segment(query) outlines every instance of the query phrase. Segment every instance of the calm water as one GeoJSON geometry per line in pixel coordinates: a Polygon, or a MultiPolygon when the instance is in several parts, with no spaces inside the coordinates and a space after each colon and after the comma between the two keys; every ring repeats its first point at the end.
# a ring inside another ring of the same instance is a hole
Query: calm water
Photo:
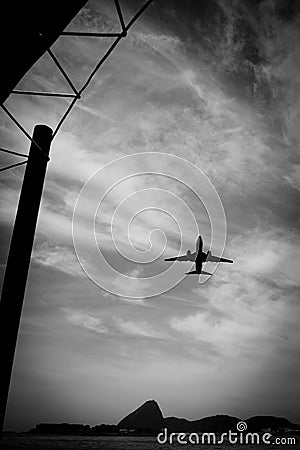
{"type": "Polygon", "coordinates": [[[229,450],[238,449],[249,450],[258,449],[263,450],[278,449],[289,449],[300,450],[299,437],[297,440],[297,445],[259,445],[261,446],[245,445],[242,446],[238,444],[234,445],[223,444],[218,446],[214,445],[193,445],[189,444],[185,445],[181,445],[177,443],[172,444],[164,444],[162,445],[157,442],[155,437],[123,437],[119,436],[109,437],[97,436],[93,437],[75,436],[31,436],[17,435],[15,436],[7,436],[3,437],[1,449],[12,450],[24,449],[29,450],[86,450],[94,450],[98,449],[103,450],[147,450],[166,449],[166,450],[183,448],[188,450],[200,448],[204,450],[212,450],[216,449],[229,450]]]}

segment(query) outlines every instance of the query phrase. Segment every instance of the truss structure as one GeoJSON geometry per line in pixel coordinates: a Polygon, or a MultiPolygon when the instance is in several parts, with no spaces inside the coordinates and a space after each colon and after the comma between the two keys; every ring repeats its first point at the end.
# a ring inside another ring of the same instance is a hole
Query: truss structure
{"type": "MultiPolygon", "coordinates": [[[[42,92],[26,90],[12,90],[11,95],[17,95],[73,98],[64,114],[62,116],[53,132],[52,141],[72,110],[76,102],[80,99],[92,80],[103,64],[108,58],[117,46],[120,41],[127,36],[128,31],[137,20],[154,0],[147,0],[145,3],[126,25],[123,16],[119,0],[113,0],[114,2],[121,28],[120,33],[109,33],[64,31],[58,36],[101,38],[115,38],[112,44],[98,62],[82,86],[78,91],[75,87],[74,84],[69,76],[62,66],[60,62],[51,49],[50,47],[46,51],[61,74],[64,78],[71,89],[72,93],[50,92],[42,92]]],[[[0,106],[7,115],[30,141],[34,143],[41,152],[44,153],[40,146],[36,143],[22,125],[3,103],[0,106]]],[[[17,156],[28,158],[28,155],[1,148],[0,151],[17,156]]],[[[24,161],[1,168],[0,172],[28,163],[26,158],[24,161]]],[[[43,39],[43,35],[39,33],[40,39],[43,39]]],[[[48,155],[44,154],[45,158],[49,159],[48,155]]]]}

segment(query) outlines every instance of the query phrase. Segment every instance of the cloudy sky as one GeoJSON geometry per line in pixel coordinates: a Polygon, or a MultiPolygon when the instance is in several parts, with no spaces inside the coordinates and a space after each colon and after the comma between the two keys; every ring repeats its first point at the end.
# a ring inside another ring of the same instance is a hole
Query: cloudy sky
{"type": "MultiPolygon", "coordinates": [[[[300,188],[300,90],[300,16],[292,1],[203,0],[155,1],[129,32],[99,72],[53,141],[29,276],[6,419],[7,428],[26,429],[38,422],[114,423],[148,399],[156,398],[165,416],[172,415],[192,419],[222,412],[244,418],[258,414],[279,415],[300,423],[299,408],[300,288],[299,194],[300,188]],[[183,277],[190,264],[164,264],[163,258],[194,248],[198,230],[204,237],[204,248],[218,255],[222,250],[222,221],[219,215],[212,231],[209,207],[217,201],[201,188],[202,202],[190,187],[202,185],[207,176],[221,199],[227,219],[227,239],[223,256],[234,259],[235,264],[208,268],[215,274],[202,285],[196,277],[183,277]],[[75,222],[77,260],[72,237],[72,217],[79,192],[92,178],[75,222]],[[156,152],[151,161],[146,154],[138,161],[130,154],[156,152]],[[149,298],[154,289],[166,292],[149,298]],[[105,269],[101,254],[112,270],[105,269]],[[111,170],[108,164],[121,157],[111,170]],[[165,290],[165,279],[173,285],[165,290]]],[[[112,40],[60,37],[52,49],[79,89],[112,40]]],[[[30,133],[36,123],[46,123],[54,129],[70,100],[10,95],[6,105],[30,133]]],[[[1,271],[3,275],[8,247],[24,171],[22,167],[1,173],[1,271]]],[[[72,31],[120,31],[113,1],[91,0],[68,27],[72,31]]],[[[38,61],[20,83],[18,88],[69,93],[69,87],[46,55],[38,61]]],[[[28,152],[28,141],[1,111],[1,147],[28,152]]],[[[126,23],[143,3],[137,0],[122,0],[121,4],[126,23]]],[[[15,162],[14,158],[1,155],[3,165],[15,162]]]]}

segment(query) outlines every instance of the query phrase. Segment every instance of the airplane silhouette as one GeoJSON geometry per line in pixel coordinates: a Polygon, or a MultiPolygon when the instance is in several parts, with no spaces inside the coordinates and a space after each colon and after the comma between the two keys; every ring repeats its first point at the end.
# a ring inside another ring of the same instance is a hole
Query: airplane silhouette
{"type": "Polygon", "coordinates": [[[204,262],[222,262],[233,263],[233,261],[229,259],[213,256],[209,250],[207,253],[203,252],[203,241],[201,236],[199,236],[196,242],[196,251],[192,253],[189,249],[186,254],[178,256],[164,259],[167,261],[195,261],[195,270],[191,271],[185,274],[198,274],[213,275],[201,269],[204,262]]]}

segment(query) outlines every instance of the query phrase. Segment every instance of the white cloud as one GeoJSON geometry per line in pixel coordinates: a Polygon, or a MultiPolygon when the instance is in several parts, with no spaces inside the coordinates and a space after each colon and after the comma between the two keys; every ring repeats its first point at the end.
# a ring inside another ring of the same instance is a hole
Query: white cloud
{"type": "Polygon", "coordinates": [[[66,307],[62,309],[65,314],[66,320],[77,326],[98,333],[112,333],[114,334],[118,333],[131,336],[138,336],[147,338],[160,339],[165,338],[166,334],[156,330],[147,320],[128,320],[117,316],[113,317],[106,317],[108,316],[99,317],[99,314],[87,312],[82,309],[77,309],[66,307]]]}
{"type": "Polygon", "coordinates": [[[150,338],[159,339],[165,337],[165,333],[162,333],[157,331],[151,327],[147,321],[143,320],[139,321],[140,322],[128,320],[118,319],[116,322],[116,326],[117,326],[119,330],[127,334],[132,335],[150,338]]]}
{"type": "Polygon", "coordinates": [[[300,191],[300,164],[294,164],[293,166],[292,164],[290,171],[285,175],[283,177],[293,188],[299,191],[300,191]]]}
{"type": "Polygon", "coordinates": [[[85,276],[85,274],[81,268],[74,251],[67,247],[61,246],[49,241],[45,241],[40,244],[36,244],[33,250],[32,256],[32,260],[37,263],[41,265],[54,268],[62,271],[71,275],[78,276],[85,276]]]}
{"type": "Polygon", "coordinates": [[[246,231],[240,235],[233,238],[227,245],[227,250],[235,260],[236,270],[242,272],[247,275],[250,274],[261,278],[265,278],[279,286],[286,287],[292,286],[297,287],[300,283],[300,256],[299,235],[296,230],[292,231],[282,229],[274,226],[268,228],[259,226],[254,229],[246,231]]]}
{"type": "Polygon", "coordinates": [[[262,289],[254,283],[250,284],[248,279],[249,291],[243,295],[239,290],[241,289],[240,285],[234,285],[224,287],[220,286],[213,287],[205,294],[210,299],[206,311],[183,317],[173,317],[169,324],[175,329],[199,340],[207,342],[215,347],[217,351],[225,357],[234,358],[245,357],[250,354],[257,354],[258,357],[270,348],[271,338],[276,342],[276,329],[282,320],[282,316],[286,311],[286,306],[280,302],[273,303],[269,297],[272,293],[262,289]],[[257,304],[261,301],[261,305],[257,304]]]}
{"type": "MultiPolygon", "coordinates": [[[[146,279],[141,279],[143,272],[143,268],[144,267],[140,266],[124,273],[128,277],[126,280],[126,285],[124,288],[124,280],[122,275],[118,276],[118,275],[113,279],[112,283],[116,290],[121,293],[124,291],[129,298],[129,302],[134,302],[134,297],[141,297],[137,299],[143,301],[143,296],[149,284],[146,279]]],[[[125,297],[120,296],[124,299],[125,297]]]]}
{"type": "Polygon", "coordinates": [[[66,315],[66,320],[73,324],[85,329],[90,330],[97,333],[107,333],[108,330],[106,326],[102,324],[102,322],[100,318],[91,315],[82,310],[74,310],[70,308],[62,308],[66,315]]]}

